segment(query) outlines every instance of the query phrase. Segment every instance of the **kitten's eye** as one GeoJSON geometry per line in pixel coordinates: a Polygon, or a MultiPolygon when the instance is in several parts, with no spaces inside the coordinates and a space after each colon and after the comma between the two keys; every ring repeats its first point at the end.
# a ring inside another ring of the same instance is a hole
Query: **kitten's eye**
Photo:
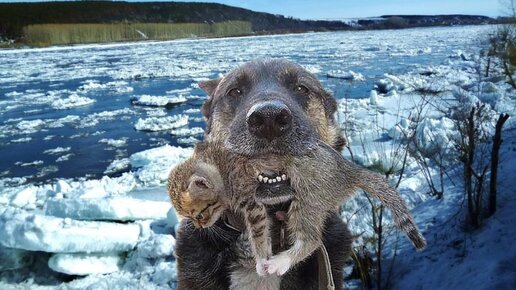
{"type": "Polygon", "coordinates": [[[232,97],[237,98],[235,97],[240,97],[242,95],[242,91],[241,90],[237,88],[232,88],[234,89],[229,90],[227,94],[232,97]]]}
{"type": "Polygon", "coordinates": [[[302,85],[297,85],[295,89],[296,93],[304,95],[308,94],[310,92],[308,88],[306,86],[302,85]]]}
{"type": "Polygon", "coordinates": [[[196,186],[197,186],[201,188],[208,188],[205,182],[204,182],[200,180],[196,180],[195,182],[196,186]]]}
{"type": "Polygon", "coordinates": [[[200,220],[204,219],[204,215],[205,214],[201,213],[197,215],[196,218],[198,220],[200,220]]]}

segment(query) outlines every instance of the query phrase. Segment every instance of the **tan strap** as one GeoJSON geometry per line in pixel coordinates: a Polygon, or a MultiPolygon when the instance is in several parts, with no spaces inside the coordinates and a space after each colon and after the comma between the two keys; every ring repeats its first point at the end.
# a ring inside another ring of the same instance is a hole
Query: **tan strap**
{"type": "Polygon", "coordinates": [[[320,245],[322,246],[318,249],[318,270],[319,268],[318,289],[321,290],[335,290],[335,286],[332,273],[331,266],[328,253],[324,245],[320,245]]]}

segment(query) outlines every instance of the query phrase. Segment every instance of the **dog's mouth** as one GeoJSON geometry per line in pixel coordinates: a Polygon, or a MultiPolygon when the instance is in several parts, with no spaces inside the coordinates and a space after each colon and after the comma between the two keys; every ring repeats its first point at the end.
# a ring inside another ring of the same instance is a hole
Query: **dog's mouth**
{"type": "Polygon", "coordinates": [[[258,174],[257,179],[259,184],[256,193],[256,201],[266,204],[276,204],[288,201],[293,197],[293,193],[292,189],[290,185],[290,179],[286,173],[280,172],[275,172],[270,170],[266,170],[258,174]]]}

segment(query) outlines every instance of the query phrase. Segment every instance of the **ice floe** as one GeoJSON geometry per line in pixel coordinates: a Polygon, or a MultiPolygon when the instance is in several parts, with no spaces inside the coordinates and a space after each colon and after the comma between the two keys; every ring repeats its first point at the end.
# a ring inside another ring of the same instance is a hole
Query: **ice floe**
{"type": "Polygon", "coordinates": [[[71,149],[71,147],[57,147],[52,149],[48,149],[42,152],[45,154],[56,155],[57,155],[69,152],[71,149]]]}
{"type": "Polygon", "coordinates": [[[150,106],[167,107],[177,105],[183,103],[187,101],[186,97],[182,96],[156,96],[146,95],[142,95],[140,96],[136,96],[131,98],[131,101],[133,105],[150,106]]]}
{"type": "Polygon", "coordinates": [[[76,94],[73,94],[68,97],[64,99],[59,99],[52,102],[51,106],[56,109],[70,109],[70,108],[83,106],[91,104],[95,102],[95,100],[85,97],[80,96],[76,94]]]}
{"type": "Polygon", "coordinates": [[[125,224],[102,222],[76,221],[69,218],[59,218],[31,213],[25,211],[7,207],[2,207],[0,210],[0,244],[7,247],[35,251],[40,251],[60,253],[95,252],[103,252],[128,251],[135,247],[139,237],[140,231],[140,226],[133,224],[125,224]]]}
{"type": "Polygon", "coordinates": [[[366,79],[365,78],[361,73],[357,73],[353,71],[349,70],[350,71],[338,70],[332,70],[327,72],[326,76],[329,78],[334,78],[348,80],[359,81],[363,81],[366,79]]]}
{"type": "Polygon", "coordinates": [[[76,254],[70,253],[58,253],[51,256],[48,262],[49,268],[57,272],[72,275],[106,274],[115,272],[120,270],[124,260],[119,253],[99,254],[88,254],[82,253],[76,254]]]}
{"type": "Polygon", "coordinates": [[[135,129],[141,131],[153,131],[151,132],[169,130],[182,127],[188,125],[188,116],[180,114],[178,115],[163,117],[152,117],[143,119],[139,118],[135,125],[135,129]]]}
{"type": "Polygon", "coordinates": [[[194,136],[203,135],[204,133],[204,129],[200,127],[194,127],[190,128],[183,128],[172,130],[171,133],[173,135],[183,137],[190,136],[194,136]]]}
{"type": "MultiPolygon", "coordinates": [[[[80,220],[103,220],[126,221],[130,221],[146,219],[166,219],[167,213],[171,206],[168,201],[155,201],[139,199],[123,196],[104,198],[93,198],[71,199],[66,198],[60,199],[49,199],[46,203],[44,212],[48,215],[64,218],[70,218],[80,220]]],[[[166,195],[165,190],[163,190],[164,197],[166,195]]]]}
{"type": "Polygon", "coordinates": [[[104,139],[99,140],[99,143],[104,143],[110,146],[115,147],[123,147],[127,146],[127,144],[128,138],[112,139],[102,138],[104,139]]]}

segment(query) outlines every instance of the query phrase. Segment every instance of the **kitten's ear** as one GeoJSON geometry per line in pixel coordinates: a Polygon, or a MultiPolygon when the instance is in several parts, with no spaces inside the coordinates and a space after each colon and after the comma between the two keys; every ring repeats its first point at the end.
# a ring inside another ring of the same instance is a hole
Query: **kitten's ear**
{"type": "Polygon", "coordinates": [[[214,187],[212,182],[206,178],[202,176],[194,174],[190,177],[189,182],[188,190],[192,193],[192,192],[196,192],[199,190],[213,189],[214,187]]]}
{"type": "Polygon", "coordinates": [[[216,89],[222,78],[218,78],[212,80],[202,81],[198,83],[199,86],[208,96],[213,97],[214,94],[216,89]]]}

